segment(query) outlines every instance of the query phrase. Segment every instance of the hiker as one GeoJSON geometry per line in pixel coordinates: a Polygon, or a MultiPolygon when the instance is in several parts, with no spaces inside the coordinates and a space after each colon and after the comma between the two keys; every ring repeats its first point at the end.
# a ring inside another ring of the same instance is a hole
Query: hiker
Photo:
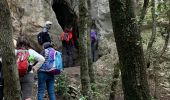
{"type": "MultiPolygon", "coordinates": [[[[49,97],[50,100],[56,100],[55,91],[54,85],[55,81],[54,77],[55,73],[58,74],[60,73],[53,70],[49,70],[52,69],[53,69],[53,65],[55,60],[54,59],[55,54],[55,50],[51,44],[46,44],[43,46],[45,46],[44,50],[40,53],[45,57],[45,61],[41,68],[39,69],[38,76],[38,100],[43,100],[43,99],[45,92],[46,86],[47,88],[47,89],[49,97]]],[[[61,56],[60,59],[62,59],[61,56]]],[[[62,60],[61,63],[62,65],[62,60]]]]}
{"type": "Polygon", "coordinates": [[[49,31],[51,27],[52,23],[51,21],[46,21],[45,23],[45,27],[44,25],[43,29],[37,36],[38,41],[39,45],[43,46],[44,49],[44,46],[47,42],[48,44],[51,43],[51,38],[49,34],[49,31]]]}
{"type": "Polygon", "coordinates": [[[60,36],[60,40],[62,41],[62,45],[63,49],[62,47],[63,61],[64,67],[72,66],[73,64],[73,52],[74,42],[72,36],[73,38],[72,33],[72,27],[65,27],[64,32],[62,32],[60,36]]]}
{"type": "Polygon", "coordinates": [[[3,75],[2,72],[3,74],[2,69],[2,58],[0,58],[0,100],[3,100],[3,81],[4,83],[3,79],[3,75]]]}
{"type": "Polygon", "coordinates": [[[31,100],[32,96],[32,91],[34,79],[34,76],[33,71],[35,74],[40,67],[41,67],[45,60],[43,56],[38,53],[31,48],[28,38],[24,35],[21,36],[17,38],[19,39],[17,41],[15,53],[17,57],[18,73],[19,71],[20,82],[22,94],[22,100],[31,100]],[[27,68],[25,69],[20,70],[20,68],[21,64],[23,68],[23,66],[27,66],[27,68]],[[24,64],[22,62],[28,62],[24,64]],[[33,63],[36,62],[33,66],[32,62],[33,63]],[[28,65],[29,63],[29,67],[28,65]]]}
{"type": "Polygon", "coordinates": [[[94,58],[96,58],[96,54],[97,42],[98,42],[97,39],[97,32],[95,22],[95,20],[92,20],[92,24],[90,32],[91,46],[92,62],[93,60],[93,63],[96,59],[94,58]]]}

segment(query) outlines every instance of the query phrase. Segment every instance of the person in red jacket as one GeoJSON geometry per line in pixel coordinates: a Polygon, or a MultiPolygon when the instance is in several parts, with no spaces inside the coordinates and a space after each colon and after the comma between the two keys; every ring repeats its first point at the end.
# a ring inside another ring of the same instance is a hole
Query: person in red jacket
{"type": "Polygon", "coordinates": [[[62,50],[63,60],[64,67],[72,66],[73,64],[73,51],[74,43],[73,38],[72,34],[73,36],[72,31],[72,27],[65,27],[64,31],[62,32],[60,36],[60,40],[62,41],[62,46],[63,46],[62,50]]]}

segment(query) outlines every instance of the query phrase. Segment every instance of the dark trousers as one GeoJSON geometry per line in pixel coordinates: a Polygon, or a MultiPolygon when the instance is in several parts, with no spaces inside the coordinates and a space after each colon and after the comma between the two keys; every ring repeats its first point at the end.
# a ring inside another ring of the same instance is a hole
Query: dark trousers
{"type": "Polygon", "coordinates": [[[73,46],[68,44],[64,44],[63,47],[62,51],[63,59],[63,63],[65,67],[72,66],[73,64],[73,46]]]}
{"type": "Polygon", "coordinates": [[[95,62],[96,58],[96,43],[91,43],[91,49],[92,61],[95,62]]]}

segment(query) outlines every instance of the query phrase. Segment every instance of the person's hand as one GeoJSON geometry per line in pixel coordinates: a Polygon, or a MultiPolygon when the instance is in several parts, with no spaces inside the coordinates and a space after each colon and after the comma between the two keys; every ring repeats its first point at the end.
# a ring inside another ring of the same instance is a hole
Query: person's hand
{"type": "Polygon", "coordinates": [[[33,66],[32,68],[33,72],[36,73],[37,73],[37,71],[33,66]]]}

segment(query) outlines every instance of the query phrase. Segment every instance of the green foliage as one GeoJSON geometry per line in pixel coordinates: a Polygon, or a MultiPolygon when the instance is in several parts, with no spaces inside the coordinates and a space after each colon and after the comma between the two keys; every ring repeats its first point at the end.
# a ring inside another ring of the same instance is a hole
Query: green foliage
{"type": "Polygon", "coordinates": [[[66,95],[68,93],[69,89],[68,86],[69,86],[68,82],[69,83],[68,77],[63,73],[61,74],[57,76],[56,75],[56,80],[55,89],[56,89],[58,94],[62,95],[66,95]]]}
{"type": "Polygon", "coordinates": [[[96,91],[97,85],[96,83],[91,83],[90,86],[91,84],[92,91],[91,92],[94,99],[95,97],[95,100],[99,100],[99,99],[101,95],[99,92],[100,91],[96,91]]]}
{"type": "Polygon", "coordinates": [[[168,4],[169,1],[165,0],[160,0],[162,1],[158,2],[157,11],[159,14],[163,14],[167,13],[167,12],[170,8],[168,4]]]}
{"type": "Polygon", "coordinates": [[[158,16],[157,20],[160,21],[164,22],[169,20],[168,19],[167,17],[168,15],[167,16],[169,9],[170,11],[169,3],[170,1],[168,0],[162,0],[157,3],[156,14],[158,16]]]}
{"type": "MultiPolygon", "coordinates": [[[[168,17],[166,16],[168,16],[168,12],[170,12],[170,0],[158,0],[156,3],[156,10],[155,14],[156,16],[157,22],[167,22],[168,21],[168,17]]],[[[151,24],[152,20],[151,7],[152,6],[149,6],[145,19],[143,23],[143,25],[147,25],[151,24]]],[[[141,3],[138,8],[138,9],[142,9],[141,3]]],[[[139,21],[140,16],[137,16],[137,21],[139,21]]]]}
{"type": "Polygon", "coordinates": [[[78,99],[81,100],[87,100],[87,97],[82,96],[78,99]]]}
{"type": "Polygon", "coordinates": [[[152,96],[151,99],[152,100],[159,100],[157,99],[156,98],[152,96]]]}

